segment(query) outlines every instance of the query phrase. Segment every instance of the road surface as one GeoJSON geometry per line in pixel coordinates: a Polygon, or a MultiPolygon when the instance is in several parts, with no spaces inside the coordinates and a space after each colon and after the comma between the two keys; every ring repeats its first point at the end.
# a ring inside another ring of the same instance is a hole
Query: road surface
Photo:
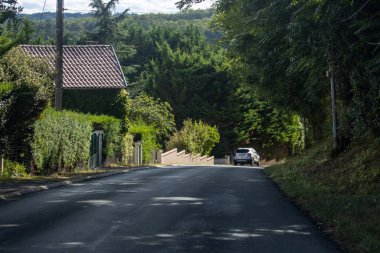
{"type": "Polygon", "coordinates": [[[14,200],[0,202],[0,252],[162,252],[254,252],[309,253],[338,252],[335,244],[330,241],[314,226],[312,222],[287,200],[266,176],[261,168],[240,166],[189,167],[170,167],[141,170],[26,195],[14,200]]]}

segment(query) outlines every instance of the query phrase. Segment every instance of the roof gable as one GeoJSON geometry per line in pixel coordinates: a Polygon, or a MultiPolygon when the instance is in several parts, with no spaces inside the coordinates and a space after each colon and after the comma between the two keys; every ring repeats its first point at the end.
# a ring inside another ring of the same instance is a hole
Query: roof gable
{"type": "MultiPolygon", "coordinates": [[[[63,89],[79,89],[110,88],[125,88],[127,85],[120,65],[112,46],[108,45],[82,45],[78,46],[63,46],[63,89]]],[[[37,45],[20,45],[24,52],[31,55],[46,58],[54,67],[55,61],[55,46],[37,45]]]]}

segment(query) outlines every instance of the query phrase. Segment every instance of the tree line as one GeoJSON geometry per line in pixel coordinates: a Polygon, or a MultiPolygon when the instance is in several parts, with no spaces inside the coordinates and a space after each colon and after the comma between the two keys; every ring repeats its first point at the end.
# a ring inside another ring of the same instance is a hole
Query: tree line
{"type": "MultiPolygon", "coordinates": [[[[243,75],[251,87],[257,88],[260,94],[277,106],[293,111],[305,119],[306,126],[312,129],[313,139],[320,140],[330,133],[329,126],[331,119],[329,82],[325,76],[328,69],[335,79],[337,91],[337,109],[340,145],[342,149],[352,141],[365,135],[379,137],[380,129],[379,109],[380,105],[379,70],[380,39],[379,35],[380,27],[378,15],[380,8],[380,1],[348,1],[344,0],[334,1],[307,1],[239,0],[235,1],[219,0],[214,3],[215,12],[214,23],[225,32],[225,43],[228,44],[229,52],[236,57],[246,70],[243,75]]],[[[201,1],[184,0],[177,2],[178,8],[184,8],[201,1]]]]}
{"type": "MultiPolygon", "coordinates": [[[[110,103],[96,106],[88,99],[100,94],[82,94],[78,91],[66,92],[67,108],[86,113],[110,115],[123,120],[122,130],[134,134],[142,131],[150,141],[145,142],[153,148],[172,148],[174,143],[192,150],[204,150],[217,156],[223,156],[239,146],[254,146],[266,158],[279,158],[302,152],[309,132],[301,113],[279,106],[270,99],[263,96],[262,91],[255,87],[249,74],[250,67],[236,52],[232,51],[227,41],[228,35],[218,24],[214,10],[202,11],[183,11],[177,14],[150,14],[142,15],[130,14],[127,10],[120,14],[112,15],[112,9],[118,1],[92,1],[93,12],[91,17],[83,16],[66,20],[65,27],[65,44],[111,44],[115,49],[129,85],[126,93],[111,94],[102,94],[110,103]],[[192,143],[199,143],[189,131],[202,131],[211,142],[220,142],[211,150],[212,145],[206,142],[207,148],[196,148],[192,143]],[[205,130],[204,124],[212,126],[209,130],[205,130]],[[70,108],[69,104],[76,104],[77,108],[70,108]]],[[[2,21],[2,38],[10,42],[9,46],[4,48],[3,55],[11,48],[19,44],[52,44],[53,39],[51,31],[54,27],[54,20],[31,20],[15,15],[2,21]],[[20,26],[16,29],[9,29],[8,23],[17,19],[32,29],[25,38],[24,26],[20,26]]],[[[30,139],[30,133],[33,129],[33,124],[28,124],[26,136],[30,139]]],[[[4,79],[0,82],[15,82],[12,78],[4,79]]],[[[43,111],[39,109],[32,118],[34,119],[43,111]]],[[[3,57],[10,57],[14,58],[15,53],[3,57]]],[[[8,66],[5,59],[2,66],[8,66]]]]}

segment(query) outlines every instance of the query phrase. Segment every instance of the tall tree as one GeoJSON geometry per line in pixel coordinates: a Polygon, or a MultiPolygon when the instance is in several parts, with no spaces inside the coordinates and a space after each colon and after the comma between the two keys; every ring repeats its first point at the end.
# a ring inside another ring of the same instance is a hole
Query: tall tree
{"type": "Polygon", "coordinates": [[[2,0],[0,3],[0,23],[4,23],[6,21],[10,19],[15,19],[17,14],[21,12],[22,11],[22,7],[18,6],[18,0],[2,0]]]}
{"type": "MultiPolygon", "coordinates": [[[[371,132],[377,136],[380,131],[380,121],[379,116],[380,104],[378,80],[380,65],[378,60],[380,53],[378,13],[380,9],[379,1],[364,0],[356,1],[339,0],[335,1],[324,0],[320,1],[300,1],[288,0],[284,1],[266,0],[219,0],[215,2],[216,12],[215,23],[225,32],[230,51],[238,55],[251,71],[246,74],[253,85],[260,88],[260,93],[268,99],[285,108],[293,110],[305,117],[314,127],[316,133],[324,133],[323,126],[328,119],[330,114],[329,97],[329,84],[325,74],[330,64],[333,68],[338,94],[338,114],[341,124],[341,138],[347,143],[353,138],[359,137],[366,133],[371,132]]],[[[178,7],[185,8],[202,0],[182,0],[177,3],[178,7]]]]}
{"type": "Polygon", "coordinates": [[[22,7],[18,6],[18,0],[4,0],[0,2],[0,56],[2,55],[14,46],[19,44],[28,42],[32,33],[32,27],[31,22],[23,18],[16,16],[22,11],[22,7]]]}
{"type": "Polygon", "coordinates": [[[116,24],[114,19],[112,15],[112,11],[115,7],[119,0],[111,0],[107,3],[103,2],[103,0],[91,0],[89,6],[93,9],[92,12],[97,22],[98,30],[94,35],[93,33],[93,39],[99,43],[110,43],[114,42],[114,38],[116,30],[116,24]]]}

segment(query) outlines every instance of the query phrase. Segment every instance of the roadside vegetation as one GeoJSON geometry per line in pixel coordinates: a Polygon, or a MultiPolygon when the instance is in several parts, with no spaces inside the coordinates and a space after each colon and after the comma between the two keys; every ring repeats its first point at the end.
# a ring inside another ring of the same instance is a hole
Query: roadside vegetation
{"type": "Polygon", "coordinates": [[[370,140],[364,138],[363,140],[356,142],[333,159],[331,159],[331,146],[326,142],[315,146],[300,156],[292,158],[285,164],[272,166],[265,169],[266,173],[278,183],[279,187],[319,224],[326,231],[339,242],[342,247],[349,252],[380,252],[380,222],[379,218],[380,208],[380,168],[379,164],[380,156],[380,139],[370,140]]]}

